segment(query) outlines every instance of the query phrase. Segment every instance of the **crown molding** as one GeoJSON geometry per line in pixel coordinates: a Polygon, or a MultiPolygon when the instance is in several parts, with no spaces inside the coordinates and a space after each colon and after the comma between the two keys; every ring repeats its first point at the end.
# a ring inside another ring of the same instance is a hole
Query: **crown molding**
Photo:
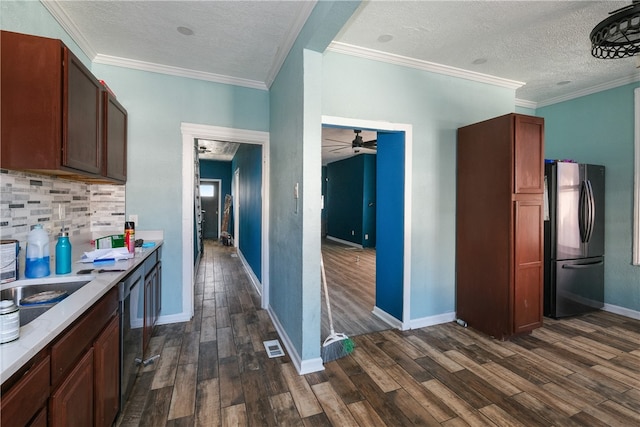
{"type": "Polygon", "coordinates": [[[513,80],[505,79],[485,74],[470,71],[448,66],[411,58],[399,55],[391,54],[370,49],[339,42],[332,42],[326,50],[330,51],[378,61],[422,70],[489,84],[500,87],[512,89],[518,89],[526,83],[513,80]]]}
{"type": "Polygon", "coordinates": [[[109,65],[151,72],[214,82],[262,90],[269,90],[264,82],[227,76],[218,74],[199,71],[176,67],[123,58],[99,54],[94,59],[94,63],[109,65]]]}
{"type": "Polygon", "coordinates": [[[307,1],[296,3],[300,5],[300,9],[297,15],[297,18],[290,28],[286,38],[282,45],[278,47],[272,66],[266,78],[265,85],[269,88],[275,79],[298,36],[318,1],[313,1],[307,1]]]}
{"type": "Polygon", "coordinates": [[[60,6],[58,1],[54,0],[40,0],[41,3],[61,26],[89,59],[91,62],[97,53],[78,28],[60,6]]]}
{"type": "Polygon", "coordinates": [[[536,109],[538,105],[538,103],[537,102],[520,99],[516,98],[515,101],[515,105],[519,107],[525,108],[536,109]]]}
{"type": "Polygon", "coordinates": [[[585,96],[622,86],[628,84],[640,81],[640,72],[636,72],[635,74],[608,82],[587,88],[564,95],[548,99],[537,103],[537,108],[543,107],[562,102],[585,96]]]}

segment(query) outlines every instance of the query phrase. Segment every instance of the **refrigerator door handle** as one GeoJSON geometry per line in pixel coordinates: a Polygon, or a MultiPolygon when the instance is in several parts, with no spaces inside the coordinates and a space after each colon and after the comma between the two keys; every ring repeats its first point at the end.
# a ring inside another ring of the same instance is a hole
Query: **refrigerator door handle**
{"type": "Polygon", "coordinates": [[[595,220],[595,204],[591,182],[588,180],[583,180],[580,187],[579,204],[578,223],[580,236],[582,243],[588,243],[590,240],[593,233],[593,229],[595,220]]]}
{"type": "Polygon", "coordinates": [[[564,269],[583,269],[590,268],[594,266],[603,265],[605,261],[597,261],[597,262],[582,264],[563,264],[562,267],[564,269]]]}
{"type": "Polygon", "coordinates": [[[588,199],[587,202],[588,210],[587,217],[588,221],[586,237],[586,242],[590,241],[593,234],[594,227],[595,223],[595,201],[593,192],[593,188],[590,180],[586,180],[586,186],[588,199]]]}

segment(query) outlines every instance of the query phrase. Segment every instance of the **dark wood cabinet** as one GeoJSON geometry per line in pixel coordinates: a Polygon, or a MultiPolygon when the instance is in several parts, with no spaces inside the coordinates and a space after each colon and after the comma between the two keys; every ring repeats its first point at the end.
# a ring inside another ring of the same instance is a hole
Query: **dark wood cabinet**
{"type": "Polygon", "coordinates": [[[94,344],[94,349],[95,375],[94,382],[95,386],[94,395],[95,423],[94,421],[94,427],[108,427],[112,425],[119,411],[119,379],[120,375],[119,368],[120,351],[119,328],[119,318],[115,315],[110,323],[100,335],[94,344]]]}
{"type": "Polygon", "coordinates": [[[104,176],[115,180],[125,182],[127,175],[127,113],[123,106],[107,91],[103,91],[103,110],[104,120],[103,124],[104,134],[103,139],[105,146],[104,176]]]}
{"type": "Polygon", "coordinates": [[[78,362],[62,383],[52,395],[49,402],[50,421],[49,425],[52,427],[81,427],[92,426],[94,419],[94,404],[93,400],[94,390],[93,385],[94,357],[93,350],[91,347],[78,362]]]}
{"type": "Polygon", "coordinates": [[[126,179],[126,111],[115,100],[104,102],[103,97],[106,90],[76,56],[59,40],[5,31],[0,33],[0,81],[2,94],[0,101],[1,138],[0,167],[8,169],[22,170],[93,182],[123,183],[126,179]]]}
{"type": "Polygon", "coordinates": [[[498,339],[506,339],[515,334],[526,333],[542,325],[543,279],[544,122],[542,118],[516,114],[509,114],[458,129],[457,162],[456,231],[456,315],[470,326],[498,339]]]}
{"type": "Polygon", "coordinates": [[[18,378],[8,391],[3,390],[0,402],[0,425],[9,426],[40,425],[43,412],[46,426],[46,407],[50,389],[50,358],[47,353],[43,352],[18,372],[18,378]]]}

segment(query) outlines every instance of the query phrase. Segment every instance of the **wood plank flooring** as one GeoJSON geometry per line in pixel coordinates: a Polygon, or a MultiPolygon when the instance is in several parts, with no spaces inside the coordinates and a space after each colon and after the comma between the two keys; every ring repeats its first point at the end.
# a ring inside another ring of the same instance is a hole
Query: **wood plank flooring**
{"type": "MultiPolygon", "coordinates": [[[[388,325],[372,313],[375,303],[376,267],[376,252],[374,248],[357,248],[327,239],[323,239],[322,249],[329,292],[335,331],[344,333],[350,336],[390,329],[388,325]]],[[[322,300],[322,337],[326,337],[329,333],[329,325],[325,302],[323,293],[322,300]]]]}
{"type": "Polygon", "coordinates": [[[204,259],[198,272],[196,314],[191,322],[158,326],[150,343],[161,357],[157,363],[146,367],[137,380],[133,393],[119,421],[119,426],[392,426],[417,425],[440,426],[640,426],[640,321],[604,312],[599,312],[564,320],[545,319],[545,325],[531,334],[501,342],[451,323],[403,332],[388,330],[353,336],[357,346],[351,355],[326,364],[324,371],[303,376],[297,374],[288,356],[271,359],[267,356],[261,341],[278,338],[267,313],[260,308],[259,299],[231,248],[207,241],[204,259]]]}

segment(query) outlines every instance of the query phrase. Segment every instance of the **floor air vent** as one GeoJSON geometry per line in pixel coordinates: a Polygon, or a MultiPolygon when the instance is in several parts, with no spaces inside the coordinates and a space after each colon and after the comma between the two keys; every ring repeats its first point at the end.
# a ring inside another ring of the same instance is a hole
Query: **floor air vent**
{"type": "Polygon", "coordinates": [[[277,357],[284,356],[284,352],[278,340],[271,340],[269,341],[264,341],[263,343],[269,358],[273,358],[277,357]]]}

